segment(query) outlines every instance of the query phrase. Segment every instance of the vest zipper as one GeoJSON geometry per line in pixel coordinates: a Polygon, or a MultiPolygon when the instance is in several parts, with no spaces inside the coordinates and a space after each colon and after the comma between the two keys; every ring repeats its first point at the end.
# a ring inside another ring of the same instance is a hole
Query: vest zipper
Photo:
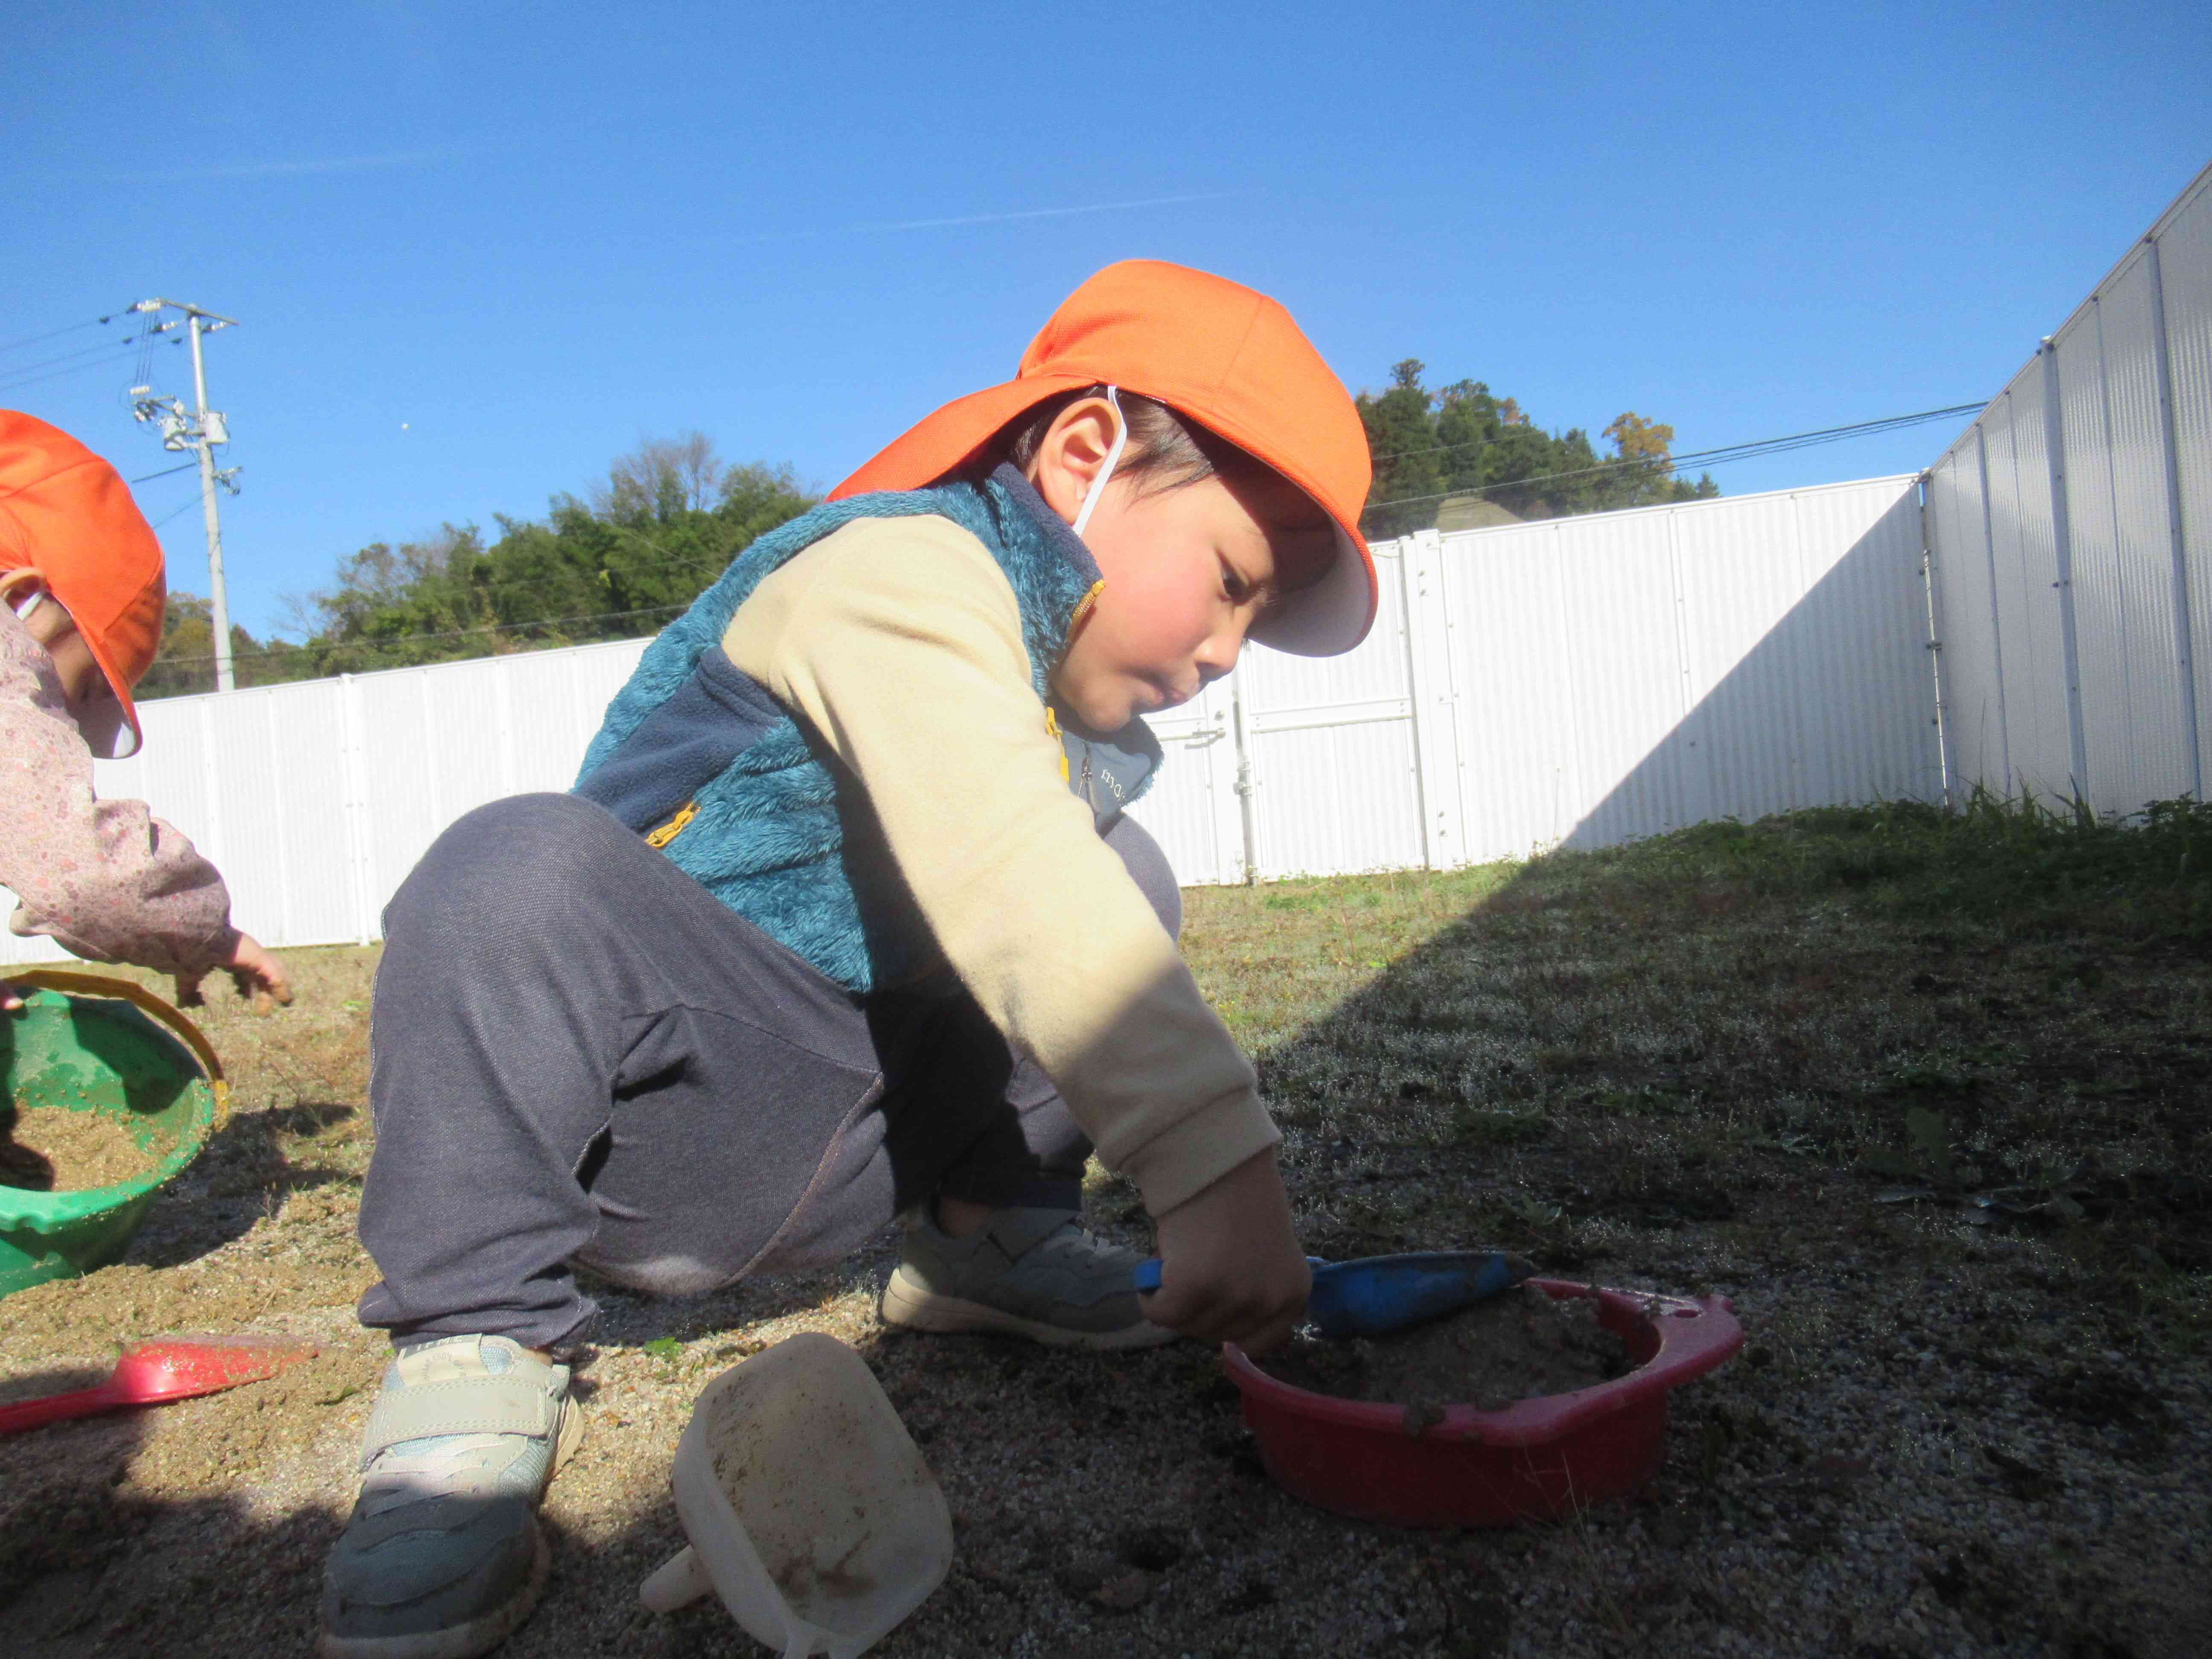
{"type": "Polygon", "coordinates": [[[656,849],[665,849],[696,817],[699,809],[696,799],[688,801],[669,819],[648,833],[645,838],[647,845],[656,849]]]}

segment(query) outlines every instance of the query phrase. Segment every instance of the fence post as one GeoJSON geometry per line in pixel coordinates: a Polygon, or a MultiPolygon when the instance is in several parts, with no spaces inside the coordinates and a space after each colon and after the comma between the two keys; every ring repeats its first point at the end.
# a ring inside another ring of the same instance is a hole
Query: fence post
{"type": "Polygon", "coordinates": [[[1255,885],[1260,877],[1256,796],[1258,783],[1252,764],[1246,712],[1240,677],[1232,673],[1229,679],[1231,732],[1235,766],[1234,790],[1238,799],[1242,842],[1243,885],[1255,885]]]}
{"type": "Polygon", "coordinates": [[[1425,867],[1438,871],[1467,863],[1458,761],[1457,709],[1454,694],[1442,533],[1433,528],[1416,532],[1399,542],[1401,626],[1406,651],[1407,701],[1412,722],[1413,780],[1425,867]]]}
{"type": "Polygon", "coordinates": [[[2055,337],[2046,337],[2039,350],[2045,360],[2044,388],[2045,451],[2053,517],[2054,547],[2059,597],[2063,660],[2068,708],[2072,781],[2077,803],[2088,799],[2089,784],[2081,702],[2073,582],[2070,517],[2066,471],[2063,404],[2055,337]]]}
{"type": "Polygon", "coordinates": [[[1955,807],[1948,744],[1948,713],[1945,699],[1948,682],[1942,662],[1944,605],[1936,564],[1936,540],[1929,508],[1931,474],[1923,471],[1916,485],[1922,556],[1921,570],[1928,636],[1926,647],[1930,670],[1928,684],[1934,709],[1939,779],[1946,810],[1955,807]]]}

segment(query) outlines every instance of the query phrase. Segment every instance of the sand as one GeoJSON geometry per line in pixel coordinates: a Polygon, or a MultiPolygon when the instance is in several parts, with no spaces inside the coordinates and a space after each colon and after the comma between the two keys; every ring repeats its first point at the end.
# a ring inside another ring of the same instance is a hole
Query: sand
{"type": "Polygon", "coordinates": [[[1472,1404],[1495,1410],[1522,1399],[1573,1391],[1620,1376],[1629,1368],[1622,1340],[1599,1324],[1596,1301],[1582,1297],[1556,1300],[1534,1285],[1525,1285],[1461,1312],[1389,1337],[1336,1341],[1304,1335],[1256,1363],[1268,1374],[1297,1387],[1341,1398],[1410,1405],[1472,1404]]]}
{"type": "Polygon", "coordinates": [[[141,1146],[124,1121],[106,1112],[36,1106],[16,1109],[4,1133],[0,1133],[0,1185],[43,1191],[64,1192],[93,1189],[138,1179],[154,1171],[169,1149],[161,1146],[157,1131],[153,1149],[141,1146]]]}

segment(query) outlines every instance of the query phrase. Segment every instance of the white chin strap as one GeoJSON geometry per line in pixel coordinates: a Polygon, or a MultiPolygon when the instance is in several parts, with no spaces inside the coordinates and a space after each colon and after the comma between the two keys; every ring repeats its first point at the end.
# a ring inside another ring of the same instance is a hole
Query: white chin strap
{"type": "Polygon", "coordinates": [[[1116,387],[1109,384],[1104,390],[1104,395],[1115,411],[1117,423],[1115,434],[1104,463],[1090,484],[1072,528],[1078,538],[1082,536],[1106,486],[1111,478],[1126,445],[1128,429],[1126,416],[1119,407],[1116,387]]]}

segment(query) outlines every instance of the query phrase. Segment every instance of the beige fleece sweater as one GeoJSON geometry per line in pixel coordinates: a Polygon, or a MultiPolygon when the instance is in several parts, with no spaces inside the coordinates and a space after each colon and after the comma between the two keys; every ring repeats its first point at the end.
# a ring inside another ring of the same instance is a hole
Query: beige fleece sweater
{"type": "Polygon", "coordinates": [[[1061,751],[1035,690],[1015,592],[982,543],[947,519],[859,520],[823,538],[766,579],[738,611],[722,641],[727,656],[778,699],[862,784],[898,868],[950,964],[1001,1031],[1052,1077],[1105,1164],[1135,1180],[1152,1213],[1161,1215],[1280,1139],[1259,1100],[1253,1071],[1201,994],[1167,932],[1061,777],[1061,751]]]}

